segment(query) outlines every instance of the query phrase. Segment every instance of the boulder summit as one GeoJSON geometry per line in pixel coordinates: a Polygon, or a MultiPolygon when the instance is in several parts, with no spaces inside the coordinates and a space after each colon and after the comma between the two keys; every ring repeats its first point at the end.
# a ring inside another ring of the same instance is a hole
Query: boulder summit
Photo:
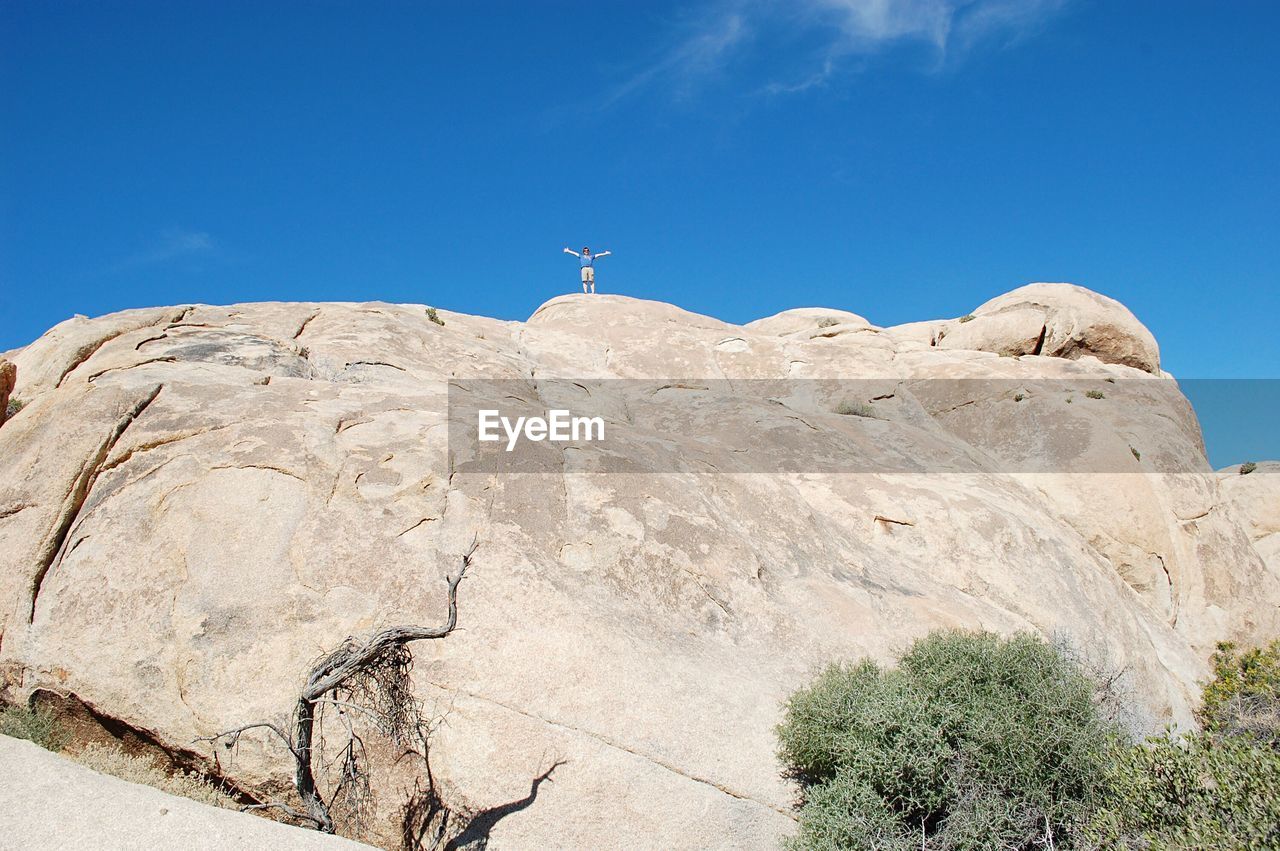
{"type": "MultiPolygon", "coordinates": [[[[656,302],[609,295],[556,297],[519,323],[386,303],[187,305],[71,319],[9,356],[0,385],[26,404],[0,430],[0,688],[9,702],[37,696],[181,761],[205,763],[258,800],[289,794],[293,766],[276,740],[248,734],[216,756],[196,740],[257,720],[287,717],[309,665],[344,640],[394,624],[442,621],[445,577],[475,539],[474,566],[458,594],[458,632],[413,646],[417,694],[432,717],[431,766],[446,807],[485,815],[484,834],[505,847],[662,848],[771,847],[794,830],[795,787],[779,772],[774,734],[783,700],[829,661],[868,655],[884,660],[936,627],[1054,635],[1124,674],[1145,726],[1188,722],[1215,641],[1257,642],[1277,634],[1280,584],[1275,506],[1280,480],[1266,464],[1245,479],[1209,468],[1194,412],[1161,366],[1154,337],[1123,305],[1075,285],[1034,283],[988,301],[963,317],[881,328],[850,312],[806,307],[738,326],[656,302]],[[593,473],[580,446],[542,442],[536,472],[466,471],[465,446],[450,438],[450,394],[490,381],[516,385],[520,401],[550,411],[575,381],[609,425],[608,458],[625,472],[593,473]]],[[[370,842],[396,843],[410,782],[391,769],[377,776],[370,842]]]]}

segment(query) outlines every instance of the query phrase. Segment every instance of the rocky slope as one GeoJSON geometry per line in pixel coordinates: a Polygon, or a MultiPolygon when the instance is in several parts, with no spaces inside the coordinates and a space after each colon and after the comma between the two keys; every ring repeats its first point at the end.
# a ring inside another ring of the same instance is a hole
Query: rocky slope
{"type": "MultiPolygon", "coordinates": [[[[779,774],[772,731],[783,699],[828,660],[867,654],[883,658],[936,626],[1064,634],[1091,656],[1126,669],[1133,697],[1149,721],[1187,721],[1214,641],[1259,639],[1280,633],[1280,579],[1274,511],[1280,479],[1267,464],[1245,478],[1209,469],[1193,412],[1161,369],[1155,339],[1121,304],[1075,286],[1037,283],[989,301],[967,317],[880,329],[848,311],[801,308],[737,327],[664,304],[613,296],[561,296],[520,324],[440,311],[444,326],[428,321],[420,304],[258,304],[161,308],[67,321],[12,356],[24,409],[0,430],[0,682],[9,701],[35,693],[75,697],[93,716],[190,759],[195,737],[288,712],[307,664],[346,637],[397,622],[435,623],[443,617],[443,578],[474,536],[480,541],[475,572],[460,591],[462,632],[415,647],[419,695],[444,722],[433,737],[432,764],[451,807],[490,811],[492,847],[768,848],[791,829],[794,789],[779,774]],[[499,475],[465,467],[472,448],[449,440],[449,384],[477,378],[514,381],[521,403],[537,404],[576,380],[610,422],[613,475],[593,472],[573,447],[542,454],[540,472],[499,475]],[[757,380],[785,380],[783,391],[756,392],[757,380]],[[851,391],[856,415],[836,413],[851,391]],[[560,761],[549,782],[530,783],[560,761]]],[[[287,787],[290,766],[269,741],[244,739],[225,772],[251,790],[287,787]]],[[[390,846],[405,789],[385,783],[373,839],[390,846]]]]}
{"type": "Polygon", "coordinates": [[[258,851],[370,851],[370,846],[312,832],[305,833],[247,814],[216,808],[96,772],[28,742],[0,736],[0,769],[7,781],[0,785],[0,832],[6,846],[28,851],[60,851],[67,848],[91,848],[100,851],[131,851],[144,848],[153,851],[211,851],[229,848],[243,848],[258,851]]]}

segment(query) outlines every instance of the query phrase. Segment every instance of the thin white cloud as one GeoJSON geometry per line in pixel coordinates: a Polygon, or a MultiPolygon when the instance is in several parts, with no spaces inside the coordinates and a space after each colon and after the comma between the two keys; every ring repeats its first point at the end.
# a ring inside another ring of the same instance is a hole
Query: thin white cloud
{"type": "Polygon", "coordinates": [[[126,258],[115,265],[112,270],[117,271],[157,265],[181,258],[199,255],[210,255],[216,250],[216,245],[209,232],[174,229],[166,230],[159,234],[150,247],[126,258]]]}
{"type": "Polygon", "coordinates": [[[606,106],[652,84],[661,82],[671,85],[676,94],[687,94],[686,84],[720,70],[730,57],[750,36],[746,17],[731,7],[719,9],[679,39],[673,47],[665,51],[660,58],[616,88],[606,100],[606,106]]]}
{"type": "Polygon", "coordinates": [[[799,93],[828,83],[854,59],[867,57],[901,45],[921,45],[933,52],[935,70],[957,61],[981,46],[1006,44],[1038,31],[1071,0],[719,0],[691,31],[683,31],[657,60],[618,87],[607,101],[611,103],[649,86],[664,86],[670,93],[683,96],[725,70],[731,61],[751,57],[771,59],[778,78],[756,88],[771,94],[799,93]],[[791,57],[781,61],[770,50],[791,57]]]}

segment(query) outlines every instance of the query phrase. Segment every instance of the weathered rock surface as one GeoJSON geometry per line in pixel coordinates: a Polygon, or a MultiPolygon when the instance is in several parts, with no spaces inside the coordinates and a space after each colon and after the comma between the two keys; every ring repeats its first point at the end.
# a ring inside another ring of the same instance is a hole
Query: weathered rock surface
{"type": "Polygon", "coordinates": [[[1072,284],[1031,284],[997,297],[976,308],[968,321],[957,320],[945,326],[937,346],[947,349],[973,349],[1008,355],[1045,355],[1073,359],[1092,355],[1105,363],[1120,364],[1159,374],[1159,351],[1154,337],[1124,305],[1105,296],[1072,284]]]}
{"type": "Polygon", "coordinates": [[[9,399],[16,383],[16,366],[11,362],[5,359],[0,359],[0,424],[3,424],[6,418],[9,399]]]}
{"type": "Polygon", "coordinates": [[[1224,501],[1239,519],[1262,557],[1274,573],[1280,574],[1280,462],[1257,462],[1254,471],[1241,475],[1242,465],[1234,465],[1218,472],[1219,485],[1224,501]]]}
{"type": "Polygon", "coordinates": [[[298,829],[232,810],[220,809],[93,771],[64,757],[46,751],[31,743],[0,735],[0,806],[0,847],[29,851],[61,851],[70,847],[104,851],[135,851],[140,848],[161,851],[212,851],[233,848],[273,851],[277,849],[312,851],[369,851],[370,846],[338,837],[298,829]]]}
{"type": "MultiPolygon", "coordinates": [[[[443,312],[444,328],[426,320],[421,304],[259,304],[163,308],[64,323],[15,355],[26,412],[0,430],[0,681],[9,700],[42,688],[71,695],[175,748],[240,723],[287,714],[307,664],[343,639],[393,622],[434,623],[443,617],[443,579],[474,535],[481,541],[474,575],[460,589],[460,633],[414,647],[420,696],[446,720],[433,737],[432,765],[451,805],[493,812],[492,847],[767,848],[792,829],[793,789],[778,772],[773,735],[781,701],[827,661],[865,654],[886,658],[932,628],[948,626],[1061,633],[1129,671],[1134,696],[1152,719],[1187,722],[1215,640],[1257,641],[1280,628],[1280,566],[1259,556],[1267,535],[1205,460],[1195,413],[1159,370],[1155,340],[1121,305],[1077,287],[1034,284],[987,303],[970,322],[940,321],[882,330],[845,311],[805,309],[737,326],[667,305],[616,296],[556,297],[522,324],[443,312]],[[499,476],[458,472],[445,418],[449,381],[482,377],[519,380],[534,402],[558,379],[673,378],[670,388],[648,396],[622,381],[606,392],[623,454],[640,469],[659,456],[691,459],[677,470],[611,476],[585,472],[573,448],[560,450],[546,473],[499,476]],[[869,379],[868,416],[841,416],[818,381],[772,399],[704,398],[699,379],[869,379]],[[787,474],[750,466],[762,454],[810,461],[787,474]],[[869,473],[838,472],[849,459],[867,460],[869,473]],[[531,781],[559,760],[554,776],[531,791],[531,781]],[[1094,399],[1071,382],[1106,388],[1094,399]],[[1017,356],[1035,335],[1040,354],[1017,356]]],[[[244,738],[229,774],[255,789],[285,788],[290,768],[272,742],[244,738]]],[[[389,826],[399,789],[386,788],[382,815],[389,826]]],[[[1260,466],[1245,485],[1278,478],[1260,466]]]]}

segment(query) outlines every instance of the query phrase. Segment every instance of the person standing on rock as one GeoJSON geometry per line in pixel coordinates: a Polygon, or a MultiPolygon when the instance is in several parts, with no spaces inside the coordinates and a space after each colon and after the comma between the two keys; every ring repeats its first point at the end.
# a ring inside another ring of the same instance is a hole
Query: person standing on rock
{"type": "Polygon", "coordinates": [[[607,250],[593,256],[589,247],[583,247],[581,254],[566,247],[563,252],[573,255],[580,260],[581,278],[584,293],[595,294],[595,280],[593,264],[595,260],[612,254],[607,250]]]}

